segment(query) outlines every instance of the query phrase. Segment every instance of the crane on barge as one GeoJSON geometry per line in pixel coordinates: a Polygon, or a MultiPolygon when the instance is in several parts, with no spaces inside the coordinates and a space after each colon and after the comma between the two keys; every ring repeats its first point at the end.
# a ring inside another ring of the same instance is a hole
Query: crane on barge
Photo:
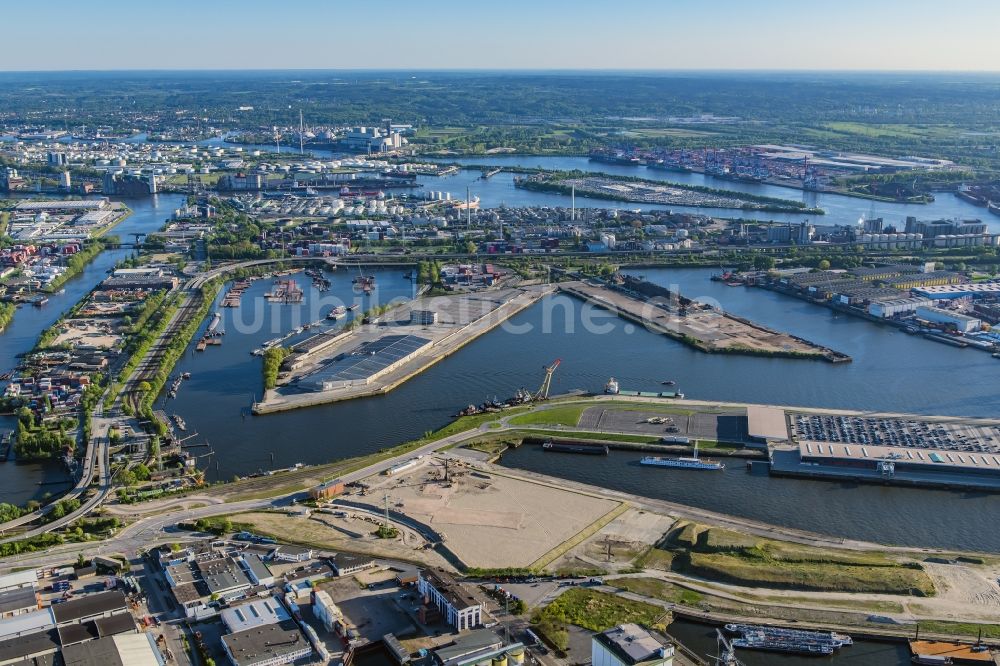
{"type": "Polygon", "coordinates": [[[545,376],[539,389],[533,397],[534,401],[548,400],[551,385],[552,377],[555,371],[561,365],[561,359],[557,359],[549,366],[545,367],[545,376]]]}

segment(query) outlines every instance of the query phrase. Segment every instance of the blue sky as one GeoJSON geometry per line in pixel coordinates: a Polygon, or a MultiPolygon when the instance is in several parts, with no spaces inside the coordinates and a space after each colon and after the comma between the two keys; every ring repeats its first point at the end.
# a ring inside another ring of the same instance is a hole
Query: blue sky
{"type": "Polygon", "coordinates": [[[576,0],[352,0],[238,0],[100,1],[51,0],[4,4],[1,70],[134,69],[749,69],[1000,70],[1000,0],[834,0],[576,0]]]}

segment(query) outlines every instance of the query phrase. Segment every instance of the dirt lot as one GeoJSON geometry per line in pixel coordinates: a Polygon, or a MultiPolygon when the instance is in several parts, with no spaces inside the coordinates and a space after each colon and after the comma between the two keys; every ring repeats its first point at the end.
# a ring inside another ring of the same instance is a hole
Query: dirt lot
{"type": "Polygon", "coordinates": [[[71,319],[67,323],[64,331],[60,333],[53,344],[58,345],[68,344],[75,347],[83,346],[104,349],[109,349],[120,343],[122,337],[114,332],[114,324],[108,320],[88,319],[71,319]]]}
{"type": "Polygon", "coordinates": [[[413,531],[404,528],[396,539],[380,539],[373,534],[374,528],[370,522],[354,518],[338,518],[332,514],[316,513],[307,518],[289,516],[283,512],[252,512],[236,515],[233,520],[252,525],[254,529],[266,534],[279,536],[283,539],[312,545],[333,551],[342,550],[416,562],[431,566],[451,568],[449,564],[433,550],[424,549],[425,542],[413,531]]]}
{"type": "Polygon", "coordinates": [[[443,463],[437,459],[402,477],[380,477],[371,494],[380,497],[388,491],[390,504],[396,510],[444,535],[445,544],[468,565],[486,568],[528,566],[547,552],[569,539],[617,506],[618,502],[493,473],[485,474],[452,465],[448,483],[443,482],[443,463]]]}

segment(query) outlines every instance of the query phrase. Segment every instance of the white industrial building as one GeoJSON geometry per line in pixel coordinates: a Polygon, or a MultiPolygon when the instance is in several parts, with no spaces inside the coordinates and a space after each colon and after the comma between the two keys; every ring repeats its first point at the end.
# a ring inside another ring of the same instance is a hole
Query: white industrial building
{"type": "Polygon", "coordinates": [[[592,666],[672,666],[674,657],[675,647],[670,643],[662,640],[636,624],[624,624],[594,635],[592,639],[592,666]]]}
{"type": "Polygon", "coordinates": [[[0,591],[4,591],[12,589],[25,588],[25,587],[32,588],[36,586],[38,580],[36,571],[33,569],[22,571],[0,576],[0,591]]]}
{"type": "Polygon", "coordinates": [[[941,324],[947,326],[951,326],[961,333],[969,333],[977,331],[982,328],[982,321],[977,318],[939,308],[926,306],[918,308],[915,313],[917,318],[931,323],[941,324]]]}
{"type": "Polygon", "coordinates": [[[425,607],[435,608],[449,624],[459,631],[468,630],[483,624],[485,604],[480,598],[465,589],[446,572],[426,570],[419,573],[417,585],[425,607]]]}
{"type": "Polygon", "coordinates": [[[313,613],[317,619],[321,621],[326,631],[333,632],[336,624],[342,620],[343,615],[340,609],[333,601],[331,596],[325,591],[320,590],[313,593],[313,613]]]}
{"type": "Polygon", "coordinates": [[[274,597],[265,599],[255,600],[242,605],[221,610],[220,616],[222,621],[230,633],[235,633],[287,620],[291,617],[285,609],[274,597]]]}
{"type": "Polygon", "coordinates": [[[904,298],[875,302],[869,305],[868,312],[873,316],[883,318],[890,318],[894,316],[913,313],[919,308],[932,306],[933,302],[926,298],[921,298],[913,297],[911,298],[904,298]]]}

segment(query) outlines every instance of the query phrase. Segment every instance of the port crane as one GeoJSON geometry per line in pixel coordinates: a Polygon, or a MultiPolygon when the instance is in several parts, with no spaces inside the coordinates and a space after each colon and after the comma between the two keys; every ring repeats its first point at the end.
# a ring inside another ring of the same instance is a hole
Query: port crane
{"type": "Polygon", "coordinates": [[[533,397],[535,401],[547,400],[548,398],[551,385],[552,377],[555,371],[561,363],[561,359],[557,359],[549,366],[545,367],[545,377],[539,389],[533,397]]]}
{"type": "Polygon", "coordinates": [[[721,630],[716,629],[718,656],[710,656],[715,662],[716,666],[745,666],[736,656],[734,648],[721,630]]]}

